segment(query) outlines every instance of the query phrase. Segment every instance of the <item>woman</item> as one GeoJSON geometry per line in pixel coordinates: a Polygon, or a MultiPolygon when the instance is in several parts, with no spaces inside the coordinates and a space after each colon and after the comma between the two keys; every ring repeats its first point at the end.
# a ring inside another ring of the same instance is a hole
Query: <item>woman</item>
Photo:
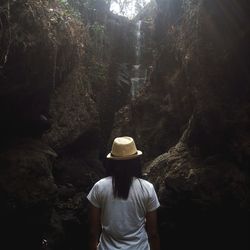
{"type": "Polygon", "coordinates": [[[114,250],[118,249],[125,250],[160,250],[160,243],[157,228],[157,209],[160,205],[155,191],[153,185],[149,182],[140,178],[141,174],[140,157],[143,153],[137,149],[132,137],[118,137],[114,139],[111,152],[107,155],[108,165],[107,171],[109,176],[100,180],[92,188],[87,197],[90,202],[90,209],[89,213],[90,225],[90,250],[114,250]]]}

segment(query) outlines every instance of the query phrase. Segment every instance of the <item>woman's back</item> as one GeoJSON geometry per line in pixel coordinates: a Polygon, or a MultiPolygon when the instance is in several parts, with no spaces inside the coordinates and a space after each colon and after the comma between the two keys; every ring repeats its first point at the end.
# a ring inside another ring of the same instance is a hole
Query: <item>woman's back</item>
{"type": "Polygon", "coordinates": [[[101,208],[101,216],[102,232],[100,240],[100,244],[98,249],[139,249],[143,250],[149,249],[148,238],[145,229],[145,214],[158,208],[159,204],[153,185],[149,182],[145,180],[137,178],[133,178],[128,197],[127,199],[115,198],[113,194],[112,177],[106,177],[97,182],[88,196],[88,198],[94,206],[101,208]]]}

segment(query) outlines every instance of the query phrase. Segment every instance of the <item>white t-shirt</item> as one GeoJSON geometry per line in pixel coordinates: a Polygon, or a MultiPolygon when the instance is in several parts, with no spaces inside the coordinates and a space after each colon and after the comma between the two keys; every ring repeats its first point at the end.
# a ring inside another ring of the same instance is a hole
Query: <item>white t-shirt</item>
{"type": "Polygon", "coordinates": [[[100,241],[98,246],[98,250],[114,250],[118,249],[127,250],[148,250],[150,249],[148,241],[148,237],[145,228],[145,216],[147,212],[155,211],[160,205],[153,184],[145,180],[137,178],[133,178],[132,184],[130,188],[128,199],[126,200],[118,198],[113,198],[112,177],[106,177],[97,182],[90,191],[87,197],[90,202],[96,207],[101,209],[101,218],[102,232],[100,237],[100,241]]]}

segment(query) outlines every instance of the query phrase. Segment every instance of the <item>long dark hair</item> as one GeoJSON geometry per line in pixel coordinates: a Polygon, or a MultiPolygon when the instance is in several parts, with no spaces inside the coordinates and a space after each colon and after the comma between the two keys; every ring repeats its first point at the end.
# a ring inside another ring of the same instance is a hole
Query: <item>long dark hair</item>
{"type": "Polygon", "coordinates": [[[140,157],[138,157],[133,159],[127,160],[117,160],[107,159],[106,166],[107,176],[112,176],[112,180],[113,192],[115,198],[127,199],[129,194],[130,187],[132,183],[133,177],[141,178],[142,177],[141,164],[140,157]]]}

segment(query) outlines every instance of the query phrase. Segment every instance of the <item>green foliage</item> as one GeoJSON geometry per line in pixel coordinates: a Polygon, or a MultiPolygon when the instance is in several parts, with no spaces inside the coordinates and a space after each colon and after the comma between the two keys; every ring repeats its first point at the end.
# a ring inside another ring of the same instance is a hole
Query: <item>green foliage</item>
{"type": "Polygon", "coordinates": [[[63,4],[68,5],[68,1],[66,0],[58,0],[59,2],[59,3],[63,4]]]}
{"type": "Polygon", "coordinates": [[[89,52],[91,52],[92,57],[95,58],[96,61],[102,61],[104,56],[105,50],[104,46],[106,37],[105,26],[97,22],[92,23],[94,24],[89,25],[89,32],[90,36],[89,47],[89,52]]]}
{"type": "Polygon", "coordinates": [[[101,82],[102,82],[106,81],[107,71],[107,65],[106,65],[103,63],[95,61],[91,67],[89,72],[90,72],[91,77],[92,81],[96,83],[101,82]]]}
{"type": "Polygon", "coordinates": [[[79,19],[80,16],[78,12],[73,9],[71,5],[70,5],[68,0],[57,0],[63,11],[65,15],[74,17],[75,18],[79,19]]]}
{"type": "Polygon", "coordinates": [[[95,23],[90,26],[90,31],[91,29],[92,33],[94,33],[96,37],[100,36],[104,34],[105,29],[104,25],[97,23],[99,22],[93,22],[95,23]]]}

